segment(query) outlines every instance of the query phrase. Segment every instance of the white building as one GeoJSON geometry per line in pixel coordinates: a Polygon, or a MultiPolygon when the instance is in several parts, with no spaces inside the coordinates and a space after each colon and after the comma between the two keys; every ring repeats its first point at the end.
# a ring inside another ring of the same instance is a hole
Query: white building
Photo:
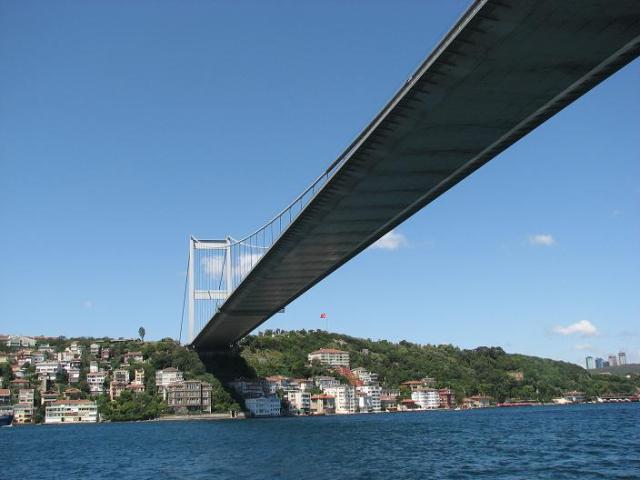
{"type": "Polygon", "coordinates": [[[287,399],[289,403],[289,410],[294,413],[301,414],[309,414],[311,406],[311,394],[307,392],[299,391],[288,391],[287,394],[287,399]]]}
{"type": "Polygon", "coordinates": [[[331,376],[319,376],[314,378],[315,385],[319,388],[324,391],[326,388],[330,388],[339,386],[340,382],[335,378],[331,376]]]}
{"type": "Polygon", "coordinates": [[[35,347],[36,343],[35,339],[29,337],[21,336],[9,336],[5,344],[9,347],[19,348],[22,347],[35,347]]]}
{"type": "Polygon", "coordinates": [[[90,423],[97,422],[98,417],[97,406],[96,402],[88,400],[61,400],[53,402],[45,408],[45,423],[51,424],[60,423],[90,423]]]}
{"type": "Polygon", "coordinates": [[[419,408],[424,409],[434,409],[439,408],[440,404],[440,399],[438,391],[434,389],[423,388],[415,391],[411,393],[411,398],[419,408]]]}
{"type": "Polygon", "coordinates": [[[113,381],[114,382],[124,384],[128,384],[129,382],[129,371],[123,368],[119,368],[114,370],[112,375],[113,381]]]}
{"type": "Polygon", "coordinates": [[[106,380],[106,372],[102,371],[98,371],[96,372],[91,372],[87,374],[87,382],[89,386],[90,391],[92,395],[99,395],[105,392],[104,384],[106,380]]]}
{"type": "Polygon", "coordinates": [[[97,343],[92,343],[90,346],[90,354],[93,356],[98,356],[100,353],[100,345],[97,343]]]}
{"type": "Polygon", "coordinates": [[[164,388],[168,387],[171,383],[183,381],[183,373],[177,369],[172,367],[168,367],[163,370],[157,370],[155,382],[156,382],[156,387],[160,388],[164,388]]]}
{"type": "Polygon", "coordinates": [[[244,398],[245,405],[251,416],[260,417],[267,417],[280,416],[281,412],[281,401],[277,395],[269,395],[265,396],[261,396],[252,398],[244,398]]]}
{"type": "Polygon", "coordinates": [[[36,373],[40,381],[41,380],[55,380],[58,373],[62,371],[62,369],[59,362],[55,361],[46,361],[35,364],[36,373]]]}
{"type": "Polygon", "coordinates": [[[371,407],[371,411],[377,412],[381,412],[381,399],[382,389],[379,384],[371,383],[366,385],[356,387],[357,391],[365,394],[370,399],[369,403],[371,407]]]}
{"type": "Polygon", "coordinates": [[[349,353],[345,351],[333,349],[322,349],[315,351],[308,354],[308,360],[310,363],[317,359],[321,364],[334,367],[342,366],[343,367],[349,367],[349,353]]]}
{"type": "Polygon", "coordinates": [[[356,413],[357,409],[357,401],[355,387],[348,385],[340,385],[338,386],[324,389],[324,393],[335,398],[335,405],[336,413],[339,414],[356,413]]]}
{"type": "Polygon", "coordinates": [[[91,373],[95,373],[99,371],[99,365],[97,361],[92,361],[90,362],[89,371],[91,373]]]}
{"type": "Polygon", "coordinates": [[[378,383],[378,374],[376,373],[370,372],[366,369],[362,367],[359,367],[352,370],[352,372],[357,378],[365,383],[365,384],[370,383],[378,383]]]}
{"type": "Polygon", "coordinates": [[[19,404],[29,404],[33,406],[35,402],[35,390],[33,389],[19,389],[18,400],[19,404]]]}

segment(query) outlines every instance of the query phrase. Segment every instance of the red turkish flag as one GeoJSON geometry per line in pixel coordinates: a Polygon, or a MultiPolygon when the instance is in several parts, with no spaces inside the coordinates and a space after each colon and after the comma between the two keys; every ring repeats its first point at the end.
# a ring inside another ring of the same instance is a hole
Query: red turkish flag
{"type": "Polygon", "coordinates": [[[320,316],[321,320],[322,319],[328,318],[327,317],[326,313],[321,313],[320,316]]]}

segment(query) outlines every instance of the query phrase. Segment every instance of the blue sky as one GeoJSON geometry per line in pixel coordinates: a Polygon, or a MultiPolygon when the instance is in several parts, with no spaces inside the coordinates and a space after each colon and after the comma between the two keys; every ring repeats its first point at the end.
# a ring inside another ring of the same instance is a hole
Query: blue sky
{"type": "MultiPolygon", "coordinates": [[[[247,234],[280,210],[333,161],[397,89],[466,8],[467,2],[243,2],[10,2],[0,2],[0,333],[134,336],[142,324],[151,338],[178,335],[188,235],[206,238],[247,234]]],[[[603,355],[624,348],[631,360],[640,361],[640,256],[638,119],[640,115],[639,62],[635,61],[400,226],[386,248],[369,249],[269,321],[265,328],[321,328],[320,312],[329,314],[329,329],[359,336],[463,346],[502,345],[506,350],[581,362],[585,354],[603,355]]]]}

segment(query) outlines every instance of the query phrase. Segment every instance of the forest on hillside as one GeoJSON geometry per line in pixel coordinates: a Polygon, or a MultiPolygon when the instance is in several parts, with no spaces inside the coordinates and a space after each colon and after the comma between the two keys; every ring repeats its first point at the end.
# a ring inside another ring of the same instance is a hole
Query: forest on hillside
{"type": "Polygon", "coordinates": [[[548,401],[570,390],[584,391],[589,397],[610,393],[634,393],[640,386],[640,375],[621,376],[593,374],[575,364],[530,356],[506,353],[501,347],[480,347],[470,350],[463,349],[450,345],[422,345],[405,341],[395,343],[384,340],[371,340],[318,330],[282,331],[267,331],[246,337],[240,344],[241,355],[258,376],[279,374],[297,377],[307,377],[318,373],[318,367],[308,365],[307,354],[320,348],[334,348],[349,351],[352,367],[364,367],[379,374],[381,383],[387,388],[397,388],[401,382],[428,377],[434,378],[438,387],[448,387],[455,391],[457,398],[478,394],[490,395],[496,400],[519,399],[548,401]]]}

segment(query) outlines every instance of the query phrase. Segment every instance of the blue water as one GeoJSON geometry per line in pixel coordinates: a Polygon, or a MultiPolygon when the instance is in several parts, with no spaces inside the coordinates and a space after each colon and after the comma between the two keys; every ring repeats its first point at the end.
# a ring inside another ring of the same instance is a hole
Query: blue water
{"type": "Polygon", "coordinates": [[[0,467],[0,479],[62,479],[66,478],[119,479],[263,479],[277,478],[308,479],[485,479],[640,479],[640,404],[496,409],[460,411],[224,421],[174,422],[15,427],[0,429],[3,463],[0,467]]]}

